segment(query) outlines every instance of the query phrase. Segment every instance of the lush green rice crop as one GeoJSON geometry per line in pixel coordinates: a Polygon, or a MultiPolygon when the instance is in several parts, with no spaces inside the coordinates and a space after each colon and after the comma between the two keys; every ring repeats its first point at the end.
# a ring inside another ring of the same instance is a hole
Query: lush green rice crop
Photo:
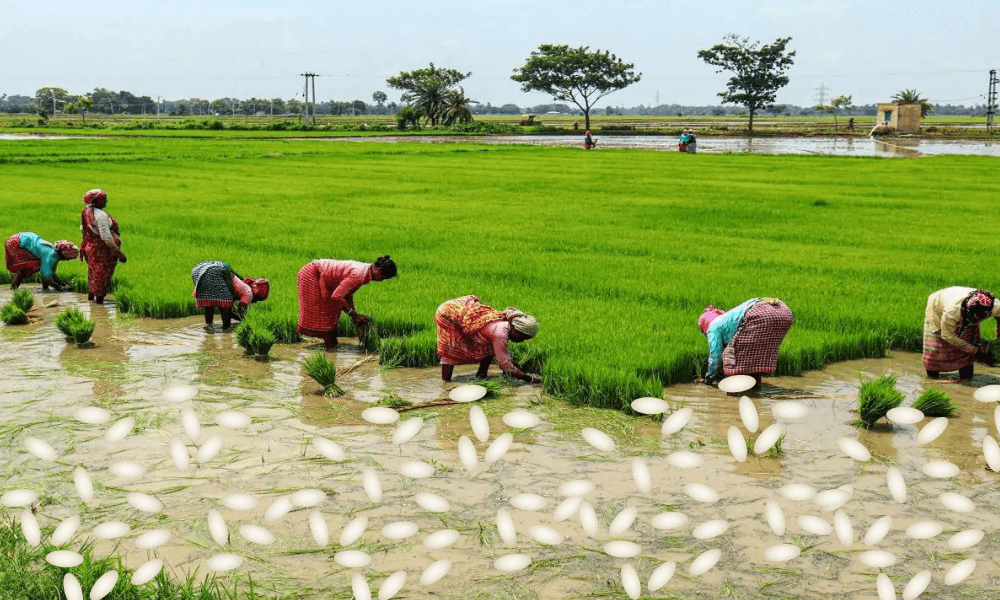
{"type": "Polygon", "coordinates": [[[34,304],[34,296],[31,291],[24,289],[18,289],[13,292],[11,302],[13,304],[26,313],[31,310],[34,304]]]}
{"type": "Polygon", "coordinates": [[[956,409],[956,408],[949,395],[939,388],[928,388],[918,398],[911,407],[921,411],[926,417],[951,417],[956,409]]]}
{"type": "MultiPolygon", "coordinates": [[[[539,337],[514,348],[516,359],[545,377],[545,389],[580,404],[624,408],[636,397],[661,394],[661,385],[694,379],[704,368],[707,346],[695,323],[705,304],[729,308],[753,296],[778,296],[790,306],[796,319],[779,355],[779,373],[793,374],[837,360],[883,355],[890,348],[918,350],[927,295],[950,284],[1000,289],[990,263],[969,256],[969,247],[990,247],[996,226],[982,209],[1000,193],[994,158],[946,156],[910,160],[847,157],[720,155],[544,147],[229,139],[205,140],[138,138],[8,142],[0,146],[4,172],[2,230],[34,230],[47,239],[78,238],[80,196],[93,186],[109,189],[108,211],[119,221],[128,262],[117,269],[115,299],[122,310],[161,318],[195,314],[189,271],[200,260],[223,259],[244,275],[272,279],[271,298],[251,310],[280,341],[296,339],[296,272],[308,261],[323,257],[370,261],[389,252],[400,266],[398,278],[365,286],[354,297],[359,310],[375,319],[383,363],[414,365],[436,364],[434,311],[442,301],[472,292],[493,306],[516,305],[539,318],[539,337]]],[[[86,280],[79,262],[60,264],[60,275],[86,280]]],[[[341,320],[340,335],[354,334],[349,319],[341,320]]]]}
{"type": "Polygon", "coordinates": [[[899,406],[903,399],[902,393],[896,389],[897,378],[892,375],[884,375],[876,379],[865,382],[860,387],[857,411],[859,423],[870,428],[890,410],[899,406]]]}
{"type": "Polygon", "coordinates": [[[26,324],[28,320],[26,313],[18,306],[12,303],[8,303],[0,307],[0,320],[9,325],[19,325],[26,324]]]}

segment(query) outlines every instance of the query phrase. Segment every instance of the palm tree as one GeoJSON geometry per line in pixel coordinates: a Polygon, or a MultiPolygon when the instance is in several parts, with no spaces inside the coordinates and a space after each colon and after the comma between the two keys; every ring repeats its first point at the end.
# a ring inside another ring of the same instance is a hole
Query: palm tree
{"type": "Polygon", "coordinates": [[[915,89],[904,89],[893,96],[894,100],[902,101],[911,104],[919,104],[921,107],[921,116],[922,118],[926,117],[933,112],[934,109],[933,104],[926,99],[922,98],[915,89]]]}
{"type": "Polygon", "coordinates": [[[465,96],[463,87],[456,90],[448,90],[445,96],[441,111],[442,125],[448,126],[458,123],[467,123],[473,121],[473,117],[468,105],[477,102],[465,96]]]}
{"type": "Polygon", "coordinates": [[[446,86],[436,78],[428,78],[431,80],[422,82],[415,86],[413,90],[404,95],[404,101],[412,101],[412,106],[426,116],[431,126],[437,126],[441,118],[442,108],[448,91],[446,86]]]}

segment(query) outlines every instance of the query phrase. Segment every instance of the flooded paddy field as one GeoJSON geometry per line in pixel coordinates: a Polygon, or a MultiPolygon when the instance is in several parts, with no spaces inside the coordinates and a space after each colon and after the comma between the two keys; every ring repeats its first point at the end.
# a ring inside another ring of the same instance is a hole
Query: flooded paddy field
{"type": "MultiPolygon", "coordinates": [[[[326,398],[301,369],[317,344],[277,345],[268,362],[245,358],[229,332],[206,328],[200,317],[160,321],[117,314],[113,305],[97,307],[75,294],[50,294],[28,285],[37,296],[28,326],[0,326],[1,494],[21,488],[39,493],[34,512],[45,533],[73,515],[81,518],[77,533],[60,548],[74,551],[89,539],[98,555],[121,554],[131,570],[158,556],[172,578],[207,570],[208,559],[225,552],[239,556],[243,564],[220,576],[243,587],[251,575],[256,592],[290,598],[352,598],[358,573],[375,596],[388,577],[401,570],[407,575],[398,598],[620,598],[632,566],[647,598],[878,598],[876,576],[885,572],[898,594],[921,571],[931,575],[923,598],[980,598],[1000,585],[1000,489],[982,454],[985,436],[996,436],[994,404],[974,400],[976,388],[1000,382],[997,370],[981,368],[971,383],[942,385],[960,408],[939,438],[919,446],[915,436],[928,422],[856,430],[851,412],[861,381],[888,372],[897,376],[907,406],[927,385],[917,353],[894,353],[890,358],[839,363],[796,377],[767,378],[763,389],[750,395],[761,420],[756,432],[747,431],[736,399],[704,385],[686,384],[664,389],[671,412],[692,408],[692,418],[676,433],[664,434],[661,421],[592,408],[575,408],[521,383],[481,402],[404,411],[396,424],[374,425],[362,419],[361,411],[392,394],[415,404],[442,398],[457,385],[472,383],[475,365],[458,369],[455,383],[441,383],[438,369],[381,368],[346,338],[332,360],[348,372],[338,382],[347,395],[326,398]],[[736,462],[726,440],[731,425],[752,440],[775,422],[785,431],[780,452],[736,462]],[[93,348],[68,344],[53,323],[59,310],[76,306],[97,322],[93,348]],[[87,470],[96,491],[92,504],[82,502],[73,480],[76,468],[87,470]],[[48,442],[59,455],[52,463],[31,454],[24,443],[31,436],[48,442]],[[852,460],[837,445],[842,438],[856,439],[871,452],[871,461],[852,460]],[[137,536],[157,528],[170,532],[168,541],[152,549],[137,548],[137,536]],[[125,499],[137,491],[163,502],[160,511],[141,512],[125,499]],[[219,511],[229,531],[224,546],[214,540],[207,519],[211,510],[219,511]],[[130,530],[114,540],[95,539],[96,525],[122,521],[130,530]],[[100,425],[83,423],[75,415],[83,407],[104,407],[111,418],[100,425]],[[511,428],[502,417],[520,409],[540,418],[534,427],[511,428]],[[790,543],[801,553],[781,563],[764,559],[766,549],[790,543]],[[677,570],[659,590],[647,590],[653,572],[672,561],[677,570]],[[615,448],[599,450],[581,435],[586,426],[606,433],[615,448]],[[954,476],[930,477],[923,468],[932,461],[948,461],[959,468],[954,476]],[[802,418],[774,417],[772,407],[788,401],[807,409],[802,418]],[[894,499],[886,479],[894,466],[905,480],[905,499],[894,499]],[[109,427],[131,416],[135,427],[120,441],[107,441],[109,427]],[[228,410],[250,416],[250,425],[223,427],[215,421],[228,410]],[[181,383],[197,387],[196,397],[175,402],[164,391],[181,383]],[[413,438],[396,444],[394,434],[416,416],[424,420],[413,438]],[[430,533],[456,530],[454,543],[431,548],[425,543],[430,533]],[[343,450],[342,458],[321,453],[312,441],[321,436],[343,450]],[[982,539],[964,548],[952,536],[971,529],[983,531],[982,539]],[[865,551],[889,552],[885,567],[866,566],[865,551]],[[459,456],[463,435],[475,444],[475,466],[459,456]],[[473,431],[469,412],[481,407],[489,429],[473,431]],[[971,511],[955,511],[945,492],[971,500],[971,511]],[[796,498],[788,484],[803,484],[824,495],[796,498]],[[371,558],[366,566],[347,567],[349,549],[371,558]],[[785,532],[767,517],[769,500],[779,507],[785,532]],[[870,529],[883,516],[892,524],[880,541],[870,529]],[[184,471],[171,448],[181,444],[191,465],[184,471]],[[975,560],[972,573],[960,581],[954,566],[975,560]],[[251,497],[245,508],[232,508],[235,492],[251,497]],[[329,531],[328,544],[316,539],[319,519],[329,531]],[[136,463],[141,469],[127,478],[121,463],[136,463]],[[206,449],[218,435],[223,442],[217,455],[206,449]],[[197,423],[181,416],[191,410],[197,423]]],[[[0,507],[0,515],[16,523],[21,507],[0,507]]]]}

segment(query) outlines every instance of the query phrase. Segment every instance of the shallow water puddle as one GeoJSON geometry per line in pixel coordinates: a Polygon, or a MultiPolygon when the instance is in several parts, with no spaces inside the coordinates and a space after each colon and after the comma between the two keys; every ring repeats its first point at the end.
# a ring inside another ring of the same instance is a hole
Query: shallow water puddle
{"type": "MultiPolygon", "coordinates": [[[[307,598],[351,597],[351,575],[363,573],[375,594],[387,575],[402,569],[408,574],[400,597],[623,597],[621,565],[635,566],[646,596],[690,598],[725,595],[750,598],[844,596],[876,599],[875,577],[880,570],[861,564],[862,551],[878,549],[895,554],[896,564],[885,568],[899,593],[916,572],[933,571],[928,597],[978,597],[998,582],[997,475],[985,469],[981,440],[995,432],[993,405],[973,400],[976,387],[1000,382],[991,368],[966,385],[941,384],[961,408],[940,437],[921,447],[915,440],[920,424],[858,430],[850,424],[861,378],[894,373],[909,405],[931,382],[923,377],[919,354],[895,353],[891,358],[840,363],[799,377],[768,378],[762,391],[750,395],[760,419],[756,434],[745,430],[736,399],[701,384],[676,385],[664,391],[671,408],[692,407],[694,416],[683,430],[664,438],[654,419],[570,407],[539,394],[538,387],[516,385],[497,398],[478,403],[486,414],[490,437],[482,443],[472,431],[467,404],[403,411],[399,423],[420,416],[425,422],[413,440],[393,445],[394,425],[373,425],[361,419],[361,410],[393,393],[415,404],[444,397],[453,386],[471,382],[475,366],[459,368],[455,384],[441,383],[438,369],[382,369],[346,338],[333,358],[340,368],[357,367],[338,382],[349,394],[339,398],[319,395],[319,386],[303,375],[301,363],[317,349],[317,344],[275,345],[272,361],[246,359],[229,333],[205,329],[200,317],[162,322],[117,316],[114,309],[89,305],[75,294],[37,294],[36,305],[58,300],[61,306],[33,310],[34,325],[0,328],[0,412],[2,493],[23,487],[38,492],[37,514],[43,529],[75,514],[83,518],[79,533],[63,547],[77,549],[99,523],[122,520],[132,528],[123,539],[97,541],[97,553],[121,553],[130,569],[159,556],[174,577],[199,569],[215,554],[232,551],[246,560],[230,577],[243,584],[251,572],[256,589],[307,598]],[[834,510],[810,500],[789,500],[777,490],[790,483],[808,484],[821,493],[850,485],[843,508],[853,530],[853,542],[846,547],[835,534],[806,533],[798,518],[812,516],[834,524],[834,510]],[[734,425],[753,442],[773,422],[783,427],[782,453],[736,462],[730,453],[726,432],[734,425]],[[59,309],[76,305],[98,322],[92,349],[67,344],[53,324],[59,309]],[[591,538],[564,484],[581,481],[585,515],[591,507],[599,528],[591,538]],[[97,500],[90,507],[81,502],[74,485],[73,469],[83,467],[93,480],[97,500]],[[511,430],[501,416],[520,407],[541,417],[541,424],[528,430],[511,430]],[[284,498],[302,489],[319,489],[327,496],[316,506],[280,508],[284,498]],[[52,444],[60,458],[50,464],[28,453],[23,440],[31,435],[52,444]],[[661,591],[647,592],[648,576],[665,561],[676,561],[677,571],[661,591]],[[161,513],[140,512],[125,501],[128,492],[151,494],[165,505],[161,513]],[[968,557],[978,561],[972,575],[954,587],[944,585],[947,570],[968,557]],[[134,539],[151,528],[171,531],[170,540],[153,550],[138,550],[134,539]],[[784,564],[765,561],[764,550],[781,543],[798,545],[802,553],[784,564]],[[361,550],[372,557],[367,568],[342,568],[333,557],[345,549],[361,550]],[[967,529],[983,529],[986,539],[966,550],[949,548],[951,536],[967,529]],[[103,406],[113,417],[99,426],[79,422],[73,413],[84,406],[103,406]],[[885,514],[894,520],[886,537],[870,548],[861,541],[872,524],[885,514]],[[617,449],[607,452],[586,443],[580,431],[589,426],[611,435],[617,449]],[[174,384],[194,384],[199,394],[190,402],[163,401],[162,391],[174,384]],[[221,548],[209,533],[208,512],[217,509],[228,527],[228,543],[221,548]],[[886,471],[897,466],[906,484],[906,501],[900,505],[889,493],[886,471]],[[872,453],[872,460],[858,463],[837,446],[841,438],[856,439],[872,453]],[[921,470],[928,461],[949,461],[961,469],[953,478],[932,478],[921,470]],[[445,577],[432,585],[418,583],[424,569],[444,558],[453,562],[445,577]],[[455,528],[461,536],[453,545],[430,549],[422,543],[430,533],[455,528]],[[688,574],[694,559],[713,549],[722,550],[719,562],[701,576],[688,574]],[[939,496],[946,491],[964,495],[976,505],[972,513],[950,511],[939,496]],[[316,436],[332,440],[347,454],[342,462],[325,458],[311,443],[316,436]],[[944,532],[925,540],[907,536],[907,528],[925,521],[940,521],[944,532]],[[503,572],[493,562],[513,552],[526,554],[532,562],[522,570],[503,572]],[[605,546],[614,540],[635,542],[640,553],[631,559],[610,557],[605,546]],[[222,411],[240,411],[253,419],[249,426],[233,429],[215,423],[222,411]],[[107,428],[127,416],[137,421],[128,438],[106,442],[107,428]],[[111,474],[111,467],[125,460],[141,464],[146,472],[134,481],[111,474]],[[276,537],[272,545],[251,542],[239,531],[244,525],[262,526],[276,537]],[[809,413],[795,420],[772,415],[777,402],[799,402],[809,413]],[[417,534],[395,540],[383,534],[384,527],[402,520],[417,525],[417,534]],[[780,507],[787,529],[777,536],[764,516],[769,499],[780,507]],[[344,528],[359,516],[369,520],[359,540],[339,546],[344,528]],[[309,514],[318,509],[329,531],[329,545],[318,547],[309,514]],[[236,491],[252,495],[258,503],[245,511],[226,507],[222,501],[236,491]],[[476,468],[467,471],[457,451],[463,435],[475,444],[476,468]],[[514,434],[509,450],[491,464],[484,460],[504,432],[514,434]],[[632,473],[636,457],[649,469],[650,490],[644,493],[632,473]],[[536,511],[510,504],[520,494],[538,494],[544,503],[536,511]],[[513,520],[514,539],[505,541],[497,524],[500,508],[513,520]],[[426,479],[400,474],[414,460],[434,468],[426,479]],[[196,458],[216,435],[223,439],[220,451],[200,464],[196,458]],[[687,521],[672,529],[655,529],[667,513],[682,513],[687,521]],[[691,535],[700,524],[725,520],[722,534],[691,535]],[[541,526],[555,531],[562,541],[546,544],[535,540],[541,526]],[[191,465],[181,471],[170,448],[180,443],[191,465]],[[197,414],[197,433],[183,426],[182,408],[197,414]],[[447,503],[447,510],[431,512],[428,493],[447,503]],[[628,508],[636,509],[634,522],[614,520],[628,508]],[[705,498],[692,483],[710,488],[720,499],[705,498]],[[363,476],[368,469],[375,471],[378,491],[363,476]],[[702,464],[684,466],[682,451],[702,464]],[[612,523],[629,525],[612,535],[612,523]]],[[[22,508],[0,508],[7,517],[16,519],[22,508]]]]}

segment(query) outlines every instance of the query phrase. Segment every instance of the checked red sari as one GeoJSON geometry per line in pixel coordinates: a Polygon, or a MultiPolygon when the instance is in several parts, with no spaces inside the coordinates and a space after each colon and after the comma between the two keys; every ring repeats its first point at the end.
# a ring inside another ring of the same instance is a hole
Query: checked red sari
{"type": "MultiPolygon", "coordinates": [[[[88,265],[88,293],[97,296],[104,296],[108,291],[118,260],[118,253],[111,250],[101,237],[94,213],[94,207],[88,205],[81,213],[81,223],[83,235],[81,246],[81,251],[88,265]]],[[[108,215],[111,223],[111,232],[117,247],[121,247],[118,223],[108,215]]]]}
{"type": "Polygon", "coordinates": [[[15,234],[7,239],[4,245],[6,269],[12,273],[27,271],[27,277],[40,271],[41,262],[35,255],[20,247],[20,234],[15,234]]]}
{"type": "Polygon", "coordinates": [[[480,302],[476,296],[469,295],[446,301],[439,306],[435,314],[435,322],[438,328],[437,345],[437,354],[448,364],[466,364],[477,363],[495,355],[493,341],[483,330],[490,323],[506,320],[506,314],[480,302]]]}
{"type": "Polygon", "coordinates": [[[776,371],[779,348],[794,320],[792,312],[781,300],[762,301],[752,307],[746,312],[736,333],[722,353],[723,370],[724,376],[772,373],[776,371]]]}

